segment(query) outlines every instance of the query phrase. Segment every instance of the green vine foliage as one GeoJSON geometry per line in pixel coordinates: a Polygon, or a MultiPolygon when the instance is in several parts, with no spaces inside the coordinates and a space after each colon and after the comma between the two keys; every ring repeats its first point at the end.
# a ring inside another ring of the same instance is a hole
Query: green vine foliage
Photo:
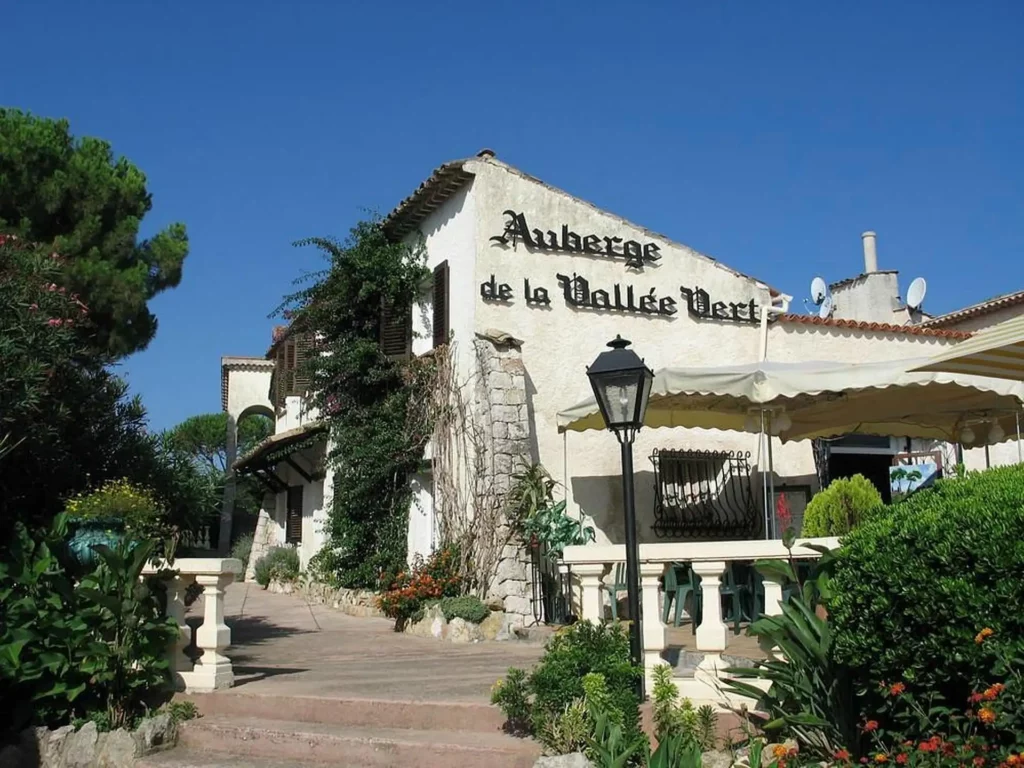
{"type": "Polygon", "coordinates": [[[314,350],[304,365],[311,384],[309,397],[329,429],[328,471],[333,473],[334,486],[333,503],[326,528],[327,542],[310,566],[315,576],[343,587],[378,587],[382,573],[393,573],[405,564],[408,511],[412,500],[409,478],[419,467],[430,432],[419,403],[430,378],[423,373],[430,360],[397,361],[382,354],[378,339],[383,307],[411,307],[428,277],[423,248],[389,241],[378,218],[358,223],[344,242],[316,237],[295,244],[319,248],[329,262],[327,268],[313,276],[310,286],[286,298],[281,313],[293,320],[292,329],[310,336],[314,350]]]}

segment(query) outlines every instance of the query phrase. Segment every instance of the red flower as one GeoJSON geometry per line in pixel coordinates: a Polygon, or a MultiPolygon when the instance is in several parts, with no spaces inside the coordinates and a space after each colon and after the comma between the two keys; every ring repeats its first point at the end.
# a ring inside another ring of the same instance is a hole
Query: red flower
{"type": "Polygon", "coordinates": [[[878,722],[874,720],[870,720],[865,722],[861,729],[865,732],[871,732],[877,730],[879,726],[878,722]]]}
{"type": "Polygon", "coordinates": [[[905,753],[899,753],[895,759],[896,763],[901,765],[905,765],[908,761],[908,755],[905,753]]]}
{"type": "Polygon", "coordinates": [[[921,742],[918,748],[920,751],[929,753],[937,751],[940,743],[936,737],[932,737],[931,739],[921,742]]]}
{"type": "Polygon", "coordinates": [[[898,682],[889,687],[889,693],[894,696],[902,695],[906,690],[906,685],[902,682],[898,682]]]}
{"type": "Polygon", "coordinates": [[[790,527],[792,520],[792,513],[787,500],[785,493],[780,493],[776,505],[776,516],[781,528],[785,530],[790,527]]]}
{"type": "Polygon", "coordinates": [[[845,749],[840,749],[834,753],[834,759],[841,761],[849,761],[851,756],[849,752],[845,749]]]}
{"type": "Polygon", "coordinates": [[[985,765],[986,761],[984,757],[979,756],[974,758],[972,762],[975,768],[981,768],[985,765]]]}
{"type": "Polygon", "coordinates": [[[969,697],[968,702],[971,704],[976,704],[980,702],[984,699],[984,695],[980,693],[974,693],[969,697]]]}

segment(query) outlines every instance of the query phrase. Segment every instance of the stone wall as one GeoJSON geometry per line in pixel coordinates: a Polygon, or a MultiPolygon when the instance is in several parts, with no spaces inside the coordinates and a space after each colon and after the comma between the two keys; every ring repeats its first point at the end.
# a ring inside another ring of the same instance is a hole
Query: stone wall
{"type": "Polygon", "coordinates": [[[244,577],[245,581],[253,581],[255,564],[270,551],[275,542],[275,527],[266,508],[268,498],[273,500],[273,496],[265,496],[264,504],[259,513],[250,554],[244,577]]]}
{"type": "MultiPolygon", "coordinates": [[[[521,342],[501,332],[490,331],[478,335],[473,344],[477,367],[474,410],[481,423],[484,439],[481,446],[485,453],[478,465],[483,469],[475,479],[477,494],[503,500],[512,488],[513,475],[532,459],[525,367],[522,360],[521,342]]],[[[501,552],[487,596],[501,601],[509,628],[528,626],[536,623],[531,602],[530,565],[529,554],[517,539],[513,538],[501,552]]],[[[503,524],[499,529],[499,541],[508,538],[508,529],[503,524]]]]}
{"type": "Polygon", "coordinates": [[[369,590],[361,590],[341,588],[334,588],[325,584],[314,582],[296,582],[290,591],[302,595],[308,602],[325,605],[349,615],[360,617],[376,617],[383,618],[384,615],[377,606],[377,593],[369,590]]]}
{"type": "Polygon", "coordinates": [[[52,730],[44,727],[26,729],[22,734],[18,744],[5,747],[0,751],[0,768],[127,768],[135,763],[136,758],[173,747],[177,738],[177,724],[168,714],[159,714],[142,722],[133,733],[122,729],[101,733],[94,722],[88,722],[77,730],[71,725],[52,730]]]}

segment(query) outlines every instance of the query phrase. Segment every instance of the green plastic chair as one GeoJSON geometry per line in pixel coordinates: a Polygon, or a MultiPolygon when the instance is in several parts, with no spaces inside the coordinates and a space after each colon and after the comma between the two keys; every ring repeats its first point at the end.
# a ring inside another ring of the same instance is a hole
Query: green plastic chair
{"type": "Polygon", "coordinates": [[[606,582],[603,586],[604,591],[608,593],[611,609],[612,619],[618,621],[617,610],[618,612],[617,599],[617,594],[628,591],[626,579],[626,567],[624,563],[619,563],[615,565],[613,582],[609,584],[606,582]]]}
{"type": "Polygon", "coordinates": [[[720,592],[724,602],[728,600],[727,607],[724,613],[726,623],[733,623],[734,634],[739,634],[742,621],[750,621],[750,616],[746,609],[751,596],[751,589],[745,581],[737,579],[736,566],[730,562],[726,570],[720,592]]]}
{"type": "MultiPolygon", "coordinates": [[[[673,626],[680,626],[685,612],[685,603],[688,596],[693,594],[694,612],[697,604],[696,587],[693,573],[689,566],[677,563],[673,563],[665,574],[665,593],[662,622],[667,625],[673,601],[675,601],[675,612],[673,626]]],[[[693,618],[687,614],[692,623],[693,618]]]]}

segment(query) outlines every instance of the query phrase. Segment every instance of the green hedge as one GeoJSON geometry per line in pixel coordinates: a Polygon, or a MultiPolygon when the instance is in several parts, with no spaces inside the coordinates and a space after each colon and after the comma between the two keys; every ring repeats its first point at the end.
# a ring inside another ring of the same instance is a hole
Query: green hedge
{"type": "Polygon", "coordinates": [[[867,682],[867,696],[877,696],[882,683],[905,681],[911,690],[940,692],[952,705],[962,705],[970,694],[970,680],[984,670],[985,653],[974,637],[986,626],[1024,653],[1024,465],[996,469],[940,482],[879,513],[848,535],[836,558],[829,609],[837,658],[855,669],[860,680],[867,682]]]}

